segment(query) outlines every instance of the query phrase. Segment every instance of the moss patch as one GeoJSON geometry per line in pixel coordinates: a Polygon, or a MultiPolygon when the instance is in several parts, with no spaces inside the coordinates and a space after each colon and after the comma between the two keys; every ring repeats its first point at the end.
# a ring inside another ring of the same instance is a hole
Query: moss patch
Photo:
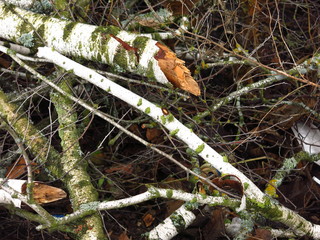
{"type": "Polygon", "coordinates": [[[72,31],[77,24],[76,22],[69,22],[64,28],[63,36],[63,40],[66,41],[66,40],[70,35],[72,31]]]}
{"type": "Polygon", "coordinates": [[[138,49],[138,54],[140,55],[143,51],[145,48],[146,44],[149,39],[150,38],[144,37],[139,37],[135,38],[135,39],[132,44],[132,48],[133,47],[138,49]]]}

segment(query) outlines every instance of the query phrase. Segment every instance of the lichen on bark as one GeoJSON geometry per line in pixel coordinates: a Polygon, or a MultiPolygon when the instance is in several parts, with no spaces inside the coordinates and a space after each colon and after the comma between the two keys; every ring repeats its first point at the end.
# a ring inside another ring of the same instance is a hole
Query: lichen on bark
{"type": "MultiPolygon", "coordinates": [[[[53,102],[58,115],[59,124],[60,124],[58,131],[61,141],[61,145],[64,153],[61,159],[61,165],[65,174],[63,180],[67,187],[74,210],[78,210],[82,204],[98,201],[98,194],[91,182],[90,176],[87,171],[87,162],[82,160],[82,154],[79,142],[80,134],[76,125],[77,119],[77,114],[74,108],[74,103],[68,98],[58,93],[51,93],[51,99],[53,102]]],[[[89,239],[93,236],[97,239],[106,239],[103,230],[103,225],[100,217],[97,213],[84,218],[87,228],[81,235],[81,239],[89,239]]],[[[62,80],[59,85],[63,90],[72,95],[72,79],[68,78],[62,80]]]]}
{"type": "Polygon", "coordinates": [[[19,111],[19,107],[9,102],[4,92],[0,89],[0,114],[1,118],[0,121],[6,121],[15,131],[28,147],[34,156],[34,157],[39,163],[44,164],[51,174],[48,174],[54,178],[58,178],[62,176],[60,166],[59,168],[60,155],[49,143],[48,139],[40,132],[26,116],[19,111]]]}

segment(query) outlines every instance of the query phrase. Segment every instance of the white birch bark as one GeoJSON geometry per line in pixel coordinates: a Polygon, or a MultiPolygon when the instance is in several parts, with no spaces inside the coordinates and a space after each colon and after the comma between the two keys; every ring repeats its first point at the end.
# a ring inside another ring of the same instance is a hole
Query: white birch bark
{"type": "Polygon", "coordinates": [[[24,10],[13,6],[8,6],[0,1],[0,37],[7,39],[26,46],[26,44],[31,47],[36,47],[45,45],[54,49],[63,54],[101,62],[141,75],[146,76],[159,82],[165,84],[169,83],[166,77],[159,67],[158,62],[154,57],[160,50],[155,41],[146,37],[119,30],[118,28],[113,26],[101,27],[54,18],[24,10]]]}
{"type": "MultiPolygon", "coordinates": [[[[69,55],[81,57],[92,60],[98,60],[112,65],[121,67],[127,70],[148,76],[151,75],[156,78],[159,82],[164,83],[168,82],[166,78],[159,67],[157,62],[153,56],[159,51],[155,41],[141,37],[137,41],[137,36],[111,27],[103,30],[108,31],[105,35],[101,28],[79,23],[76,24],[68,21],[64,21],[35,14],[14,7],[17,14],[12,13],[4,4],[0,2],[0,36],[7,39],[21,43],[25,43],[21,36],[30,33],[34,46],[38,46],[40,40],[36,33],[40,34],[41,38],[47,45],[56,49],[60,52],[69,55]],[[143,44],[138,51],[138,58],[135,51],[127,51],[122,42],[116,39],[118,38],[128,43],[135,48],[135,44],[139,45],[143,44]],[[32,26],[25,23],[26,19],[32,26]],[[33,31],[35,27],[37,31],[33,31]]],[[[130,104],[134,107],[146,113],[168,129],[172,135],[175,135],[183,141],[192,149],[218,170],[223,173],[237,176],[245,186],[245,192],[248,198],[255,201],[258,207],[263,211],[263,205],[267,203],[269,208],[273,208],[277,214],[281,213],[281,216],[272,216],[270,217],[282,219],[282,222],[293,228],[299,229],[299,235],[301,231],[317,239],[320,239],[320,227],[307,222],[301,217],[292,217],[292,211],[272,201],[266,196],[243,174],[228,163],[223,161],[223,157],[206,144],[190,130],[171,115],[164,115],[161,109],[150,102],[110,81],[97,73],[74,62],[64,57],[48,48],[41,48],[38,55],[52,60],[58,65],[93,83],[108,92],[130,104]]]]}
{"type": "Polygon", "coordinates": [[[41,13],[46,12],[51,12],[53,9],[52,1],[48,0],[5,0],[6,3],[15,5],[16,6],[33,11],[33,12],[37,12],[41,13]]]}
{"type": "Polygon", "coordinates": [[[160,239],[163,240],[167,240],[171,239],[179,233],[178,230],[182,228],[185,229],[196,219],[196,217],[193,212],[192,212],[187,209],[186,209],[185,205],[183,205],[179,208],[155,228],[148,233],[148,239],[151,240],[156,240],[160,239]]]}
{"type": "MultiPolygon", "coordinates": [[[[305,235],[311,236],[315,239],[320,239],[320,226],[313,224],[300,216],[293,211],[285,207],[265,196],[260,192],[263,196],[261,200],[253,198],[247,199],[248,210],[257,212],[270,219],[284,223],[300,236],[305,235]]],[[[46,51],[49,51],[48,57],[52,58],[51,54],[54,53],[58,55],[52,55],[61,60],[61,66],[69,65],[68,70],[79,67],[78,71],[72,71],[77,74],[88,78],[88,80],[96,76],[90,75],[95,73],[93,70],[88,69],[64,57],[48,48],[44,48],[39,52],[46,56],[46,51]],[[89,78],[85,73],[84,75],[80,74],[82,71],[86,72],[89,70],[89,78]],[[72,66],[70,69],[70,62],[72,66]]],[[[152,194],[151,198],[162,197],[167,197],[189,201],[194,201],[205,204],[212,204],[210,196],[203,199],[194,198],[194,194],[191,198],[185,199],[181,199],[182,195],[187,197],[191,194],[178,192],[171,190],[161,193],[161,190],[157,189],[155,191],[151,190],[152,194]]],[[[81,211],[74,214],[74,217],[80,216],[85,216],[92,213],[92,210],[103,210],[104,206],[110,203],[93,203],[88,204],[94,208],[90,208],[88,213],[81,211]],[[97,208],[94,206],[100,206],[97,208]]],[[[15,55],[10,51],[4,51],[23,66],[34,74],[38,76],[35,71],[15,57],[15,55]]],[[[172,115],[162,115],[168,118],[161,118],[161,123],[165,126],[168,119],[171,122],[176,121],[172,115]]],[[[119,208],[125,206],[125,200],[118,200],[112,203],[114,209],[118,207],[113,204],[119,203],[119,208]]],[[[229,200],[223,201],[227,199],[220,198],[222,201],[220,205],[229,206],[229,200]]],[[[139,98],[137,106],[141,106],[145,100],[139,98]]],[[[136,199],[137,201],[141,201],[140,196],[134,196],[130,200],[136,199]]],[[[108,90],[112,93],[110,83],[105,87],[109,86],[108,90]]],[[[251,191],[248,192],[249,185],[245,190],[249,196],[251,191]]],[[[150,107],[146,112],[147,114],[151,113],[150,107]]],[[[199,153],[202,147],[195,150],[199,153]]],[[[98,74],[99,79],[105,81],[98,74]]],[[[130,102],[131,105],[135,106],[134,102],[130,102]]],[[[43,76],[39,76],[40,80],[44,78],[43,76]]],[[[78,102],[76,98],[72,101],[78,102]]],[[[253,184],[251,181],[246,184],[253,184]]],[[[65,93],[67,97],[72,97],[65,93]]],[[[243,173],[238,172],[238,176],[243,173]]],[[[68,221],[71,219],[69,218],[64,220],[68,221]]],[[[180,139],[184,140],[183,135],[180,139]]],[[[127,92],[121,93],[126,95],[127,92]]],[[[234,204],[231,208],[235,208],[234,204]]],[[[180,131],[174,131],[177,133],[180,131]]],[[[217,202],[214,199],[213,202],[217,202]]]]}
{"type": "MultiPolygon", "coordinates": [[[[3,189],[0,189],[0,203],[3,204],[12,204],[16,207],[20,208],[21,206],[21,200],[17,198],[13,198],[11,194],[3,189]]],[[[22,192],[22,185],[26,183],[26,180],[8,179],[0,179],[0,182],[6,186],[7,186],[20,193],[22,192]],[[5,183],[2,183],[3,182],[5,183]]],[[[0,187],[1,188],[1,185],[0,187]]]]}
{"type": "Polygon", "coordinates": [[[76,75],[88,81],[129,104],[135,108],[147,114],[160,124],[167,128],[172,135],[174,135],[183,141],[190,148],[199,154],[204,159],[219,171],[225,174],[229,174],[237,176],[242,182],[248,186],[245,191],[250,198],[254,198],[258,201],[263,201],[263,197],[265,196],[262,191],[243,174],[230,164],[224,161],[223,157],[204,142],[190,129],[185,126],[171,114],[167,115],[163,113],[162,109],[149,101],[130,91],[99,74],[93,70],[86,67],[63,56],[58,52],[46,47],[41,47],[38,52],[38,56],[49,60],[68,71],[72,71],[76,75]]]}
{"type": "Polygon", "coordinates": [[[145,99],[120,86],[104,77],[94,71],[79,64],[65,57],[49,48],[39,48],[38,56],[43,57],[50,60],[59,66],[90,82],[111,94],[126,102],[132,106],[147,114],[170,131],[171,135],[174,135],[178,137],[206,161],[222,173],[229,174],[237,176],[244,186],[244,193],[247,197],[248,208],[255,210],[266,217],[276,221],[280,221],[296,231],[298,235],[302,235],[306,234],[316,239],[320,239],[320,225],[315,225],[296,214],[291,210],[283,206],[266,195],[249,179],[242,173],[235,168],[230,163],[224,161],[222,156],[205,143],[188,128],[186,127],[171,114],[165,115],[159,107],[145,99]]]}

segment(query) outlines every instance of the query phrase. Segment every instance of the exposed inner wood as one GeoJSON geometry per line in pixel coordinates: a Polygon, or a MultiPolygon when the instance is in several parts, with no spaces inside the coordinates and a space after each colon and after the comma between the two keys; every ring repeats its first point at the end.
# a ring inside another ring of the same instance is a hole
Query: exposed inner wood
{"type": "Polygon", "coordinates": [[[184,66],[185,62],[175,56],[177,55],[168,48],[160,43],[155,43],[160,49],[155,58],[158,62],[161,69],[164,73],[167,78],[175,87],[180,88],[197,96],[201,95],[200,94],[200,89],[198,84],[192,77],[189,69],[184,66]]]}

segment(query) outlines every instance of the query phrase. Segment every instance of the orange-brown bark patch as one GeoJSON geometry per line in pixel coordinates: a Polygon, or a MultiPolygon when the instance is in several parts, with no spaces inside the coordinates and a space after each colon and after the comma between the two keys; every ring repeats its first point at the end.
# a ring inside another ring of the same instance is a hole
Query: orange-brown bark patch
{"type": "Polygon", "coordinates": [[[171,51],[168,47],[165,46],[160,43],[155,43],[159,48],[159,52],[155,55],[155,59],[157,60],[160,67],[163,72],[169,81],[176,87],[184,90],[193,94],[193,95],[200,96],[200,90],[199,86],[196,81],[192,77],[189,69],[184,66],[185,62],[182,60],[176,57],[175,53],[171,51]]]}

